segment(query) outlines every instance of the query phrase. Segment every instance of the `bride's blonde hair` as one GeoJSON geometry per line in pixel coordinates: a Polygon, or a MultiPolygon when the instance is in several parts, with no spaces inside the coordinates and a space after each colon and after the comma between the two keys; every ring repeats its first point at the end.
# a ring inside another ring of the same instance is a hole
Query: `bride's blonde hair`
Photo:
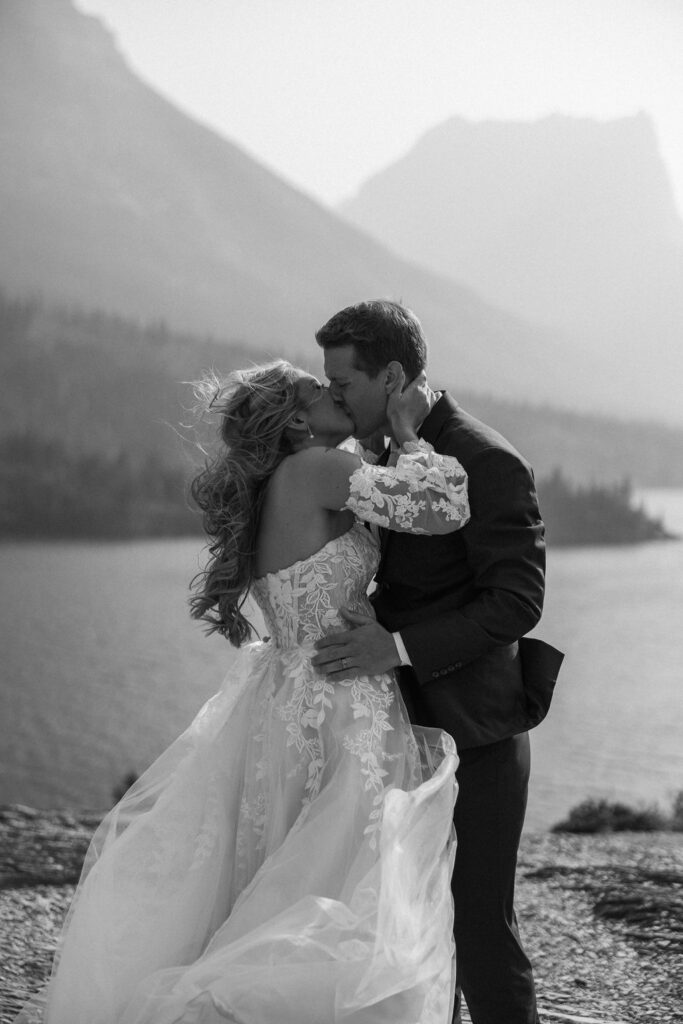
{"type": "Polygon", "coordinates": [[[251,638],[253,628],[242,612],[253,577],[255,545],[266,484],[281,461],[294,450],[286,430],[292,416],[307,405],[300,386],[302,372],[283,359],[271,363],[233,372],[221,380],[212,373],[193,385],[199,410],[218,417],[219,449],[191,483],[191,496],[202,511],[204,528],[210,539],[208,565],[192,581],[191,616],[209,623],[208,633],[220,632],[236,647],[251,638]]]}

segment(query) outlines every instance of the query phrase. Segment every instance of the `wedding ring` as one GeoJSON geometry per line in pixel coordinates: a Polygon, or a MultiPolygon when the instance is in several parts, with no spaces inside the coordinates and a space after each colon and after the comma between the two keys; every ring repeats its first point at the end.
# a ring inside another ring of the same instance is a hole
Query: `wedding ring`
{"type": "Polygon", "coordinates": [[[349,663],[347,658],[343,657],[340,661],[341,666],[344,671],[348,670],[349,663]]]}

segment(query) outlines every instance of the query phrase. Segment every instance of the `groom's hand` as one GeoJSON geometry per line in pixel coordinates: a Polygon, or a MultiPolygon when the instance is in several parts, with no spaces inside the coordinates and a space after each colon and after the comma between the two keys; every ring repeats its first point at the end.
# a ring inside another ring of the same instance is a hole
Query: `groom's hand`
{"type": "Polygon", "coordinates": [[[317,654],[312,659],[313,665],[321,672],[333,679],[347,678],[351,675],[372,675],[381,674],[401,664],[401,660],[391,633],[385,629],[371,616],[341,608],[341,614],[351,627],[348,631],[331,634],[316,643],[317,654]]]}

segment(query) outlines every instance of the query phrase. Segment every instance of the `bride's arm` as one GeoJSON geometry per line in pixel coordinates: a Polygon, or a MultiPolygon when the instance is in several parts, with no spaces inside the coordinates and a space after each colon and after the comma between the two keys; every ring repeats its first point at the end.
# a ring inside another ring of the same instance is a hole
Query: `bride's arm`
{"type": "Polygon", "coordinates": [[[417,534],[445,534],[459,529],[469,521],[470,515],[467,493],[467,475],[457,458],[436,453],[426,441],[416,440],[403,442],[394,465],[388,466],[373,465],[362,460],[358,455],[338,449],[310,448],[291,458],[292,471],[298,479],[298,486],[304,487],[321,507],[332,510],[351,509],[360,519],[392,530],[417,534]]]}

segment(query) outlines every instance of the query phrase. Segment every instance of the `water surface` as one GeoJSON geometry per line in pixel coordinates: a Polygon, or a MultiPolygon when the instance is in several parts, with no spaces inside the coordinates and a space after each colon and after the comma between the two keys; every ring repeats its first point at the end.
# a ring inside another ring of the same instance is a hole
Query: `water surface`
{"type": "MultiPolygon", "coordinates": [[[[0,802],[22,802],[39,806],[108,807],[113,787],[128,770],[141,771],[186,726],[203,702],[218,688],[233,651],[221,637],[206,638],[187,613],[187,583],[200,565],[201,542],[193,539],[109,544],[8,543],[0,546],[0,625],[2,705],[0,712],[0,802]]],[[[683,542],[662,542],[632,547],[566,549],[549,552],[546,609],[538,634],[567,653],[549,717],[532,735],[534,764],[527,824],[529,828],[548,827],[586,795],[666,805],[683,785],[683,628],[683,542]]],[[[683,531],[683,491],[646,493],[652,511],[665,511],[668,525],[683,531]]]]}

